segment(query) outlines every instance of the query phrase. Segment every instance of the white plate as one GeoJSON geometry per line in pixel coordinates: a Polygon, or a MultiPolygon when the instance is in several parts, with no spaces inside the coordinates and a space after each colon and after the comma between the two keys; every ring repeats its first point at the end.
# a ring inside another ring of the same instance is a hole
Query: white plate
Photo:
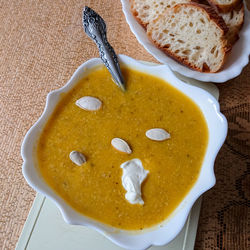
{"type": "Polygon", "coordinates": [[[169,66],[172,70],[177,72],[187,77],[193,78],[200,81],[221,83],[229,80],[238,76],[249,61],[250,47],[250,13],[245,6],[245,19],[243,27],[240,33],[240,38],[233,47],[223,68],[223,70],[217,73],[203,73],[190,69],[187,67],[182,65],[169,57],[159,49],[153,45],[153,44],[148,38],[146,33],[144,29],[136,20],[132,14],[130,10],[130,4],[129,0],[121,0],[124,14],[132,32],[133,32],[140,44],[144,46],[144,48],[160,62],[169,66]]]}

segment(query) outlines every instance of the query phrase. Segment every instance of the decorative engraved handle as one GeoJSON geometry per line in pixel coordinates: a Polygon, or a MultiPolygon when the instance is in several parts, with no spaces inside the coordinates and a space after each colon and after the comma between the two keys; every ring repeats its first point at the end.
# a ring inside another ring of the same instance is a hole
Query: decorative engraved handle
{"type": "Polygon", "coordinates": [[[95,42],[99,50],[100,56],[103,62],[108,69],[112,76],[115,83],[124,91],[125,91],[125,85],[123,77],[121,72],[120,67],[117,56],[114,50],[107,40],[106,33],[106,25],[103,19],[94,11],[90,8],[86,6],[85,7],[83,11],[83,24],[85,33],[95,42]]]}

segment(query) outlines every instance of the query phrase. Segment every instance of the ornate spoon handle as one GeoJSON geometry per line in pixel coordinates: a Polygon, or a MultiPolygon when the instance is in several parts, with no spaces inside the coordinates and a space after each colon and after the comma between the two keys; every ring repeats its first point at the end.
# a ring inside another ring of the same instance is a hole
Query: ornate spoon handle
{"type": "Polygon", "coordinates": [[[94,11],[90,8],[86,6],[85,7],[83,11],[83,24],[85,33],[95,42],[99,50],[100,56],[103,62],[111,74],[115,83],[124,91],[125,91],[125,85],[123,77],[121,72],[120,67],[117,56],[114,50],[107,40],[106,33],[106,25],[103,19],[94,11]]]}

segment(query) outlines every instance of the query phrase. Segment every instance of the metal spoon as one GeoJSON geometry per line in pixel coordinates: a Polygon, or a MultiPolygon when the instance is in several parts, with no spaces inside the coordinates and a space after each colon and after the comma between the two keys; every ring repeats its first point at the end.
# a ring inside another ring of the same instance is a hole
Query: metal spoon
{"type": "Polygon", "coordinates": [[[85,33],[95,42],[99,50],[100,56],[100,57],[107,68],[111,74],[115,83],[124,91],[125,91],[125,83],[121,72],[120,67],[117,56],[114,50],[107,40],[106,33],[106,25],[104,21],[95,11],[90,8],[86,6],[83,10],[83,15],[82,20],[84,28],[85,33]]]}

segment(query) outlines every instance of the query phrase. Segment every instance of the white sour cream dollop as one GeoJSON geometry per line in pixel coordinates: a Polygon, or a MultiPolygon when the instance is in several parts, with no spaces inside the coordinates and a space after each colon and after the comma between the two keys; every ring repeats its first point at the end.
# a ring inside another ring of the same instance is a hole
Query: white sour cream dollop
{"type": "Polygon", "coordinates": [[[134,204],[144,204],[144,202],[141,196],[141,185],[142,183],[145,179],[146,178],[149,171],[145,170],[143,167],[141,160],[137,159],[132,159],[132,160],[125,162],[120,166],[123,170],[122,180],[122,184],[123,186],[127,192],[125,195],[125,197],[129,203],[134,204]]]}

